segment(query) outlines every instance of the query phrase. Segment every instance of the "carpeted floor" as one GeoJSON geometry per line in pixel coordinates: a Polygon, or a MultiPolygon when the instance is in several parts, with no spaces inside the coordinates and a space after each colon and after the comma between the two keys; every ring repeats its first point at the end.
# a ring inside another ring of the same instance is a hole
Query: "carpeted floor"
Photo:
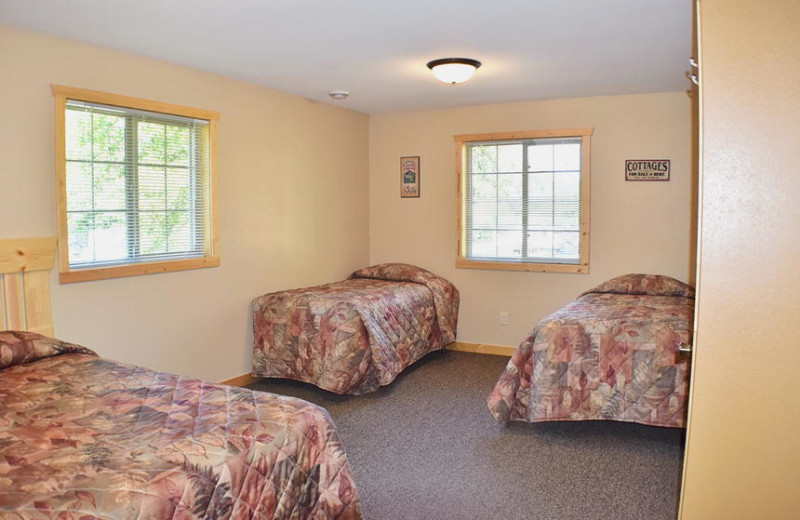
{"type": "Polygon", "coordinates": [[[392,385],[366,396],[338,396],[301,383],[281,380],[260,380],[249,388],[300,397],[325,407],[333,417],[353,467],[366,518],[370,520],[517,520],[671,520],[676,519],[684,436],[681,430],[608,422],[547,423],[531,424],[513,423],[504,428],[494,422],[485,404],[486,397],[507,362],[507,358],[458,352],[432,353],[399,376],[392,385]]]}

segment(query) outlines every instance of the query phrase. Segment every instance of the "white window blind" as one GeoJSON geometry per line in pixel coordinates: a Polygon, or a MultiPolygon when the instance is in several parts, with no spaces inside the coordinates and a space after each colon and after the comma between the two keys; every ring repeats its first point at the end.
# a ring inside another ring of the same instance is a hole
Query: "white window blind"
{"type": "Polygon", "coordinates": [[[465,221],[465,256],[467,260],[488,261],[528,262],[554,264],[579,264],[581,260],[581,223],[582,137],[559,137],[465,143],[465,221]]]}
{"type": "Polygon", "coordinates": [[[203,257],[208,248],[209,188],[209,144],[208,121],[173,115],[67,99],[65,113],[66,200],[69,269],[79,269],[203,257]]]}

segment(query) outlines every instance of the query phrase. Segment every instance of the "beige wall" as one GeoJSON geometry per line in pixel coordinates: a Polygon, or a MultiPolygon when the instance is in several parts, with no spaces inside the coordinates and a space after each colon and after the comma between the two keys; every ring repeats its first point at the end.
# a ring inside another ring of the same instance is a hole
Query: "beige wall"
{"type": "Polygon", "coordinates": [[[462,297],[458,337],[460,341],[516,346],[537,321],[576,297],[581,292],[611,277],[631,272],[661,273],[687,281],[694,272],[690,246],[691,148],[690,98],[684,92],[538,101],[378,115],[370,117],[370,262],[402,261],[416,264],[449,278],[460,289],[462,297]],[[456,269],[456,188],[453,134],[568,128],[593,127],[592,147],[590,275],[456,269]],[[672,159],[672,179],[668,182],[625,182],[624,160],[644,158],[672,159]],[[407,155],[421,155],[421,198],[399,199],[399,157],[407,155]],[[509,313],[509,326],[501,326],[498,319],[500,311],[509,313]]]}
{"type": "Polygon", "coordinates": [[[796,368],[800,365],[800,342],[796,334],[800,305],[800,179],[797,162],[800,139],[800,38],[797,33],[800,3],[780,0],[701,0],[702,161],[701,184],[698,315],[681,520],[800,519],[800,395],[796,368]]]}
{"type": "Polygon", "coordinates": [[[57,336],[88,346],[111,358],[216,381],[249,372],[251,358],[249,300],[264,292],[336,280],[368,262],[367,115],[167,63],[64,40],[0,27],[0,110],[6,121],[0,128],[0,238],[55,235],[53,135],[53,103],[48,84],[54,83],[221,111],[219,131],[219,199],[222,266],[218,268],[64,285],[53,276],[54,318],[57,336]]]}

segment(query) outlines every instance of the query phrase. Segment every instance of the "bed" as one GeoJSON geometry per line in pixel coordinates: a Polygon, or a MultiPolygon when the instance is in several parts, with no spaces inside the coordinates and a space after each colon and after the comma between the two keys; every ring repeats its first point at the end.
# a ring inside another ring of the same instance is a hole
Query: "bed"
{"type": "Polygon", "coordinates": [[[305,382],[334,393],[355,395],[371,392],[391,383],[401,371],[430,352],[442,349],[455,340],[459,305],[459,292],[449,281],[426,270],[409,264],[392,263],[372,266],[355,271],[347,280],[324,285],[267,294],[253,300],[253,376],[267,378],[286,378],[305,382]]]}
{"type": "Polygon", "coordinates": [[[0,240],[0,461],[0,518],[27,519],[49,518],[158,519],[358,519],[363,518],[350,464],[326,410],[301,400],[162,373],[102,358],[87,348],[45,336],[29,329],[53,333],[49,318],[49,287],[38,274],[46,275],[35,251],[42,248],[34,242],[0,240]]]}
{"type": "Polygon", "coordinates": [[[502,424],[512,421],[538,422],[551,421],[610,420],[666,427],[685,427],[690,360],[678,347],[691,343],[695,294],[691,287],[673,278],[658,275],[630,274],[612,279],[581,295],[577,299],[539,322],[518,347],[488,398],[488,406],[495,419],[502,424]]]}

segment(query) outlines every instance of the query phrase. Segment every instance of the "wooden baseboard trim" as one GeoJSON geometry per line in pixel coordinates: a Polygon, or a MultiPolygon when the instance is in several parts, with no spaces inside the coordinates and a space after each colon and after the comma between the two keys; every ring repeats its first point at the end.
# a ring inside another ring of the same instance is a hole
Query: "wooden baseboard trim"
{"type": "Polygon", "coordinates": [[[219,382],[222,384],[230,385],[232,386],[243,387],[259,380],[259,378],[255,377],[248,373],[249,374],[244,374],[219,382]]]}
{"type": "Polygon", "coordinates": [[[508,346],[489,345],[457,341],[447,346],[447,350],[493,355],[497,355],[511,357],[515,349],[516,348],[508,346]]]}

